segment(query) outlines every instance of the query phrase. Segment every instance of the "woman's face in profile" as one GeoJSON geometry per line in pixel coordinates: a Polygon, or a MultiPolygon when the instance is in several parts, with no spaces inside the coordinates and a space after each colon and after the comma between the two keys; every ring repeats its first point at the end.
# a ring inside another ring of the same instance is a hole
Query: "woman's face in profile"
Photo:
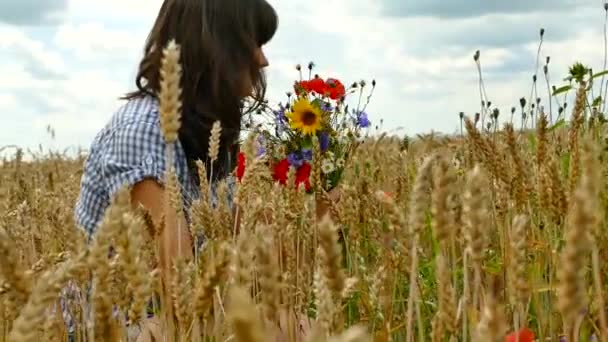
{"type": "MultiPolygon", "coordinates": [[[[259,68],[262,69],[268,66],[269,63],[263,51],[262,47],[258,47],[254,53],[254,61],[259,68]]],[[[253,84],[250,73],[245,70],[243,78],[243,96],[245,97],[249,96],[253,94],[253,84]]]]}

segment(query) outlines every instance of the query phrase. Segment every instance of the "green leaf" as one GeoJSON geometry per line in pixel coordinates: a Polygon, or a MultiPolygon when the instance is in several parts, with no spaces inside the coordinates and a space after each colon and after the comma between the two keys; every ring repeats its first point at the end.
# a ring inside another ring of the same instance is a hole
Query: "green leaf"
{"type": "Polygon", "coordinates": [[[553,125],[547,130],[550,132],[551,132],[565,125],[566,123],[565,119],[560,119],[553,125]]]}
{"type": "Polygon", "coordinates": [[[528,137],[529,143],[532,151],[535,151],[536,149],[537,144],[536,135],[533,133],[532,133],[528,135],[528,137]]]}
{"type": "Polygon", "coordinates": [[[590,70],[586,66],[579,62],[577,62],[569,68],[569,76],[573,78],[577,83],[581,83],[589,71],[590,70]]]}
{"type": "Polygon", "coordinates": [[[593,75],[591,78],[592,79],[606,75],[608,75],[608,70],[605,70],[603,71],[593,75]]]}
{"type": "Polygon", "coordinates": [[[593,107],[598,106],[602,103],[603,100],[601,96],[599,96],[595,98],[592,104],[593,107]]]}
{"type": "Polygon", "coordinates": [[[317,107],[320,108],[322,103],[321,99],[317,98],[315,98],[311,103],[312,105],[317,107]]]}
{"type": "Polygon", "coordinates": [[[552,94],[552,96],[554,96],[567,92],[573,88],[572,85],[566,85],[561,87],[560,87],[555,90],[552,94]]]}
{"type": "Polygon", "coordinates": [[[301,148],[304,149],[312,149],[313,147],[312,140],[311,136],[306,135],[302,140],[301,144],[301,148]]]}

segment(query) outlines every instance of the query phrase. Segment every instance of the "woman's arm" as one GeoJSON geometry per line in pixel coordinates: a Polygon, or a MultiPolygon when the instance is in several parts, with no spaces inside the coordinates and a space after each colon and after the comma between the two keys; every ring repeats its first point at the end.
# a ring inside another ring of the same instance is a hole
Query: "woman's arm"
{"type": "Polygon", "coordinates": [[[142,205],[149,213],[156,227],[159,227],[163,216],[166,215],[165,218],[164,226],[158,240],[158,246],[161,270],[162,276],[165,281],[170,281],[173,270],[173,263],[178,257],[182,257],[189,261],[193,257],[192,252],[192,240],[189,231],[187,222],[183,214],[179,215],[173,209],[166,210],[165,206],[167,194],[163,187],[159,183],[154,180],[143,180],[132,187],[131,194],[132,204],[135,206],[142,205]]]}

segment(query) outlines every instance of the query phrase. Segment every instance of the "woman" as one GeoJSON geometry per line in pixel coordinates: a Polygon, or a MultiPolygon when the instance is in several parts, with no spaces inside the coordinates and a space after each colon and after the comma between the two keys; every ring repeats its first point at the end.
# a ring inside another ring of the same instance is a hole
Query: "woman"
{"type": "MultiPolygon", "coordinates": [[[[160,129],[158,99],[162,50],[172,38],[181,46],[182,84],[182,123],[175,149],[175,166],[186,206],[198,195],[198,180],[195,163],[198,159],[206,162],[211,125],[217,120],[221,121],[222,131],[219,158],[213,167],[214,180],[226,177],[232,171],[235,152],[232,148],[239,138],[242,113],[258,109],[265,94],[266,85],[263,70],[269,64],[261,48],[273,37],[277,28],[278,18],[273,8],[264,0],[165,0],[149,35],[136,79],[137,90],[126,95],[127,103],[118,110],[107,125],[96,137],[91,147],[81,184],[81,192],[75,211],[77,223],[91,235],[95,232],[109,203],[118,190],[125,186],[131,187],[132,204],[141,204],[148,210],[155,221],[159,222],[162,209],[164,171],[167,167],[164,156],[165,146],[160,129]],[[250,106],[243,109],[244,99],[252,98],[250,106]]],[[[191,237],[185,233],[178,240],[175,231],[168,226],[161,238],[161,261],[165,269],[169,268],[170,260],[177,256],[177,245],[192,246],[191,237]]],[[[191,256],[191,248],[181,248],[183,256],[191,256]]],[[[186,216],[175,219],[186,223],[186,216]]]]}
{"type": "MultiPolygon", "coordinates": [[[[123,97],[127,102],[118,110],[107,125],[96,137],[91,147],[81,184],[81,192],[75,210],[76,223],[93,236],[101,221],[104,213],[119,189],[129,186],[133,206],[143,205],[156,223],[160,222],[163,211],[165,159],[165,143],[160,130],[158,99],[162,50],[172,38],[180,45],[180,63],[183,70],[181,82],[182,122],[175,148],[175,166],[186,208],[198,195],[198,178],[195,163],[200,160],[206,163],[207,170],[211,169],[207,155],[211,127],[218,119],[221,123],[220,155],[213,166],[213,181],[228,177],[234,168],[237,152],[235,146],[239,137],[243,113],[257,111],[265,95],[266,85],[263,69],[269,65],[262,49],[271,39],[277,30],[278,18],[276,12],[266,0],[164,0],[148,38],[135,83],[137,89],[123,97]]],[[[183,227],[187,225],[187,217],[164,218],[165,225],[159,238],[161,270],[164,279],[168,279],[173,261],[177,256],[192,258],[192,239],[187,229],[177,230],[178,222],[183,227]],[[178,231],[184,232],[178,238],[178,231]]],[[[319,214],[327,211],[327,203],[319,203],[319,214]]]]}
{"type": "MultiPolygon", "coordinates": [[[[239,138],[242,114],[257,110],[265,94],[266,86],[263,68],[269,66],[262,47],[271,40],[277,29],[278,19],[276,12],[266,0],[165,0],[148,37],[135,82],[136,90],[124,96],[126,103],[117,111],[106,126],[95,138],[85,165],[80,194],[75,210],[76,221],[90,236],[94,234],[106,210],[117,191],[125,186],[130,187],[133,205],[143,205],[156,223],[160,223],[164,196],[163,183],[165,168],[165,144],[160,130],[158,99],[162,50],[172,38],[180,45],[180,63],[183,70],[181,83],[182,123],[175,149],[175,166],[186,207],[198,196],[198,180],[195,161],[207,162],[207,170],[211,168],[207,161],[208,142],[212,125],[218,119],[221,123],[220,155],[213,166],[214,181],[227,177],[233,169],[236,152],[232,147],[239,138]],[[250,98],[249,106],[244,106],[246,98],[250,98]]],[[[192,257],[192,240],[186,229],[182,229],[183,234],[178,237],[177,223],[186,226],[187,218],[182,215],[165,221],[165,227],[159,239],[161,270],[165,279],[171,269],[172,260],[179,256],[192,257]]]]}

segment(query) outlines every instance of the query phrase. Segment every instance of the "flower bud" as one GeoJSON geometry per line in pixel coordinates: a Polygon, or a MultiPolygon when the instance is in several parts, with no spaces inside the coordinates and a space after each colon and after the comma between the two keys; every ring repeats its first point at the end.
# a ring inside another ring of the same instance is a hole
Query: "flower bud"
{"type": "Polygon", "coordinates": [[[545,31],[544,27],[543,29],[542,27],[540,30],[540,37],[543,38],[545,31]]]}
{"type": "Polygon", "coordinates": [[[315,65],[314,62],[310,61],[312,62],[309,62],[308,67],[309,70],[312,70],[313,69],[315,65]]]}
{"type": "Polygon", "coordinates": [[[461,120],[464,119],[464,112],[460,112],[459,115],[459,116],[461,120]]]}
{"type": "Polygon", "coordinates": [[[522,97],[521,99],[520,97],[520,104],[521,108],[524,108],[526,105],[526,99],[522,97]]]}
{"type": "Polygon", "coordinates": [[[299,71],[301,71],[301,65],[299,64],[296,65],[296,70],[299,71]]]}
{"type": "Polygon", "coordinates": [[[477,50],[474,55],[474,61],[477,62],[479,60],[480,56],[480,50],[477,50]]]}

